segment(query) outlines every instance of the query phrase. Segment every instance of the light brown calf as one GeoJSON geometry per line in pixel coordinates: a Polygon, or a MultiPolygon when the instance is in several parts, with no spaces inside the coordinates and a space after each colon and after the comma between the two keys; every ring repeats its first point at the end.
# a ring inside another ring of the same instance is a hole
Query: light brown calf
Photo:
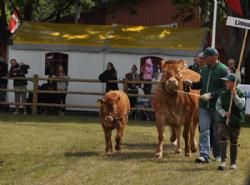
{"type": "Polygon", "coordinates": [[[115,148],[116,152],[121,150],[121,142],[124,134],[124,130],[127,124],[128,120],[128,116],[130,109],[130,105],[129,100],[127,96],[124,92],[120,91],[109,91],[103,98],[97,101],[100,103],[100,113],[99,111],[100,120],[102,127],[104,131],[106,145],[105,149],[106,155],[110,155],[111,154],[113,149],[111,137],[112,135],[112,130],[116,128],[117,132],[115,139],[116,143],[115,148]]]}

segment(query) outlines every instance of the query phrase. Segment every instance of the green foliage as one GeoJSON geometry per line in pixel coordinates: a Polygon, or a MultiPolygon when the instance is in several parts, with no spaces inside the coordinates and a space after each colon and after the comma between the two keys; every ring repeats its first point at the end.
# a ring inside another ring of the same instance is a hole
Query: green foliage
{"type": "MultiPolygon", "coordinates": [[[[49,21],[59,19],[63,16],[75,14],[77,11],[86,12],[101,8],[106,8],[111,14],[115,11],[117,7],[124,7],[129,9],[131,13],[135,13],[134,7],[138,4],[144,0],[12,0],[19,9],[22,15],[24,15],[26,10],[25,9],[26,6],[31,2],[32,6],[32,10],[31,14],[32,16],[32,20],[41,21],[49,21]]],[[[8,15],[10,15],[11,7],[7,0],[6,2],[7,4],[7,9],[8,15]]]]}
{"type": "MultiPolygon", "coordinates": [[[[177,18],[181,19],[181,21],[185,22],[193,20],[194,17],[197,16],[195,12],[199,9],[199,12],[205,26],[206,25],[211,25],[211,23],[213,19],[213,13],[214,1],[212,0],[172,0],[173,4],[175,4],[177,8],[177,12],[176,17],[177,18]]],[[[225,0],[218,0],[218,16],[220,20],[224,20],[226,16],[232,14],[232,12],[228,9],[226,5],[225,0]]],[[[250,13],[249,0],[241,0],[242,6],[246,14],[246,18],[250,16],[250,13]]]]}

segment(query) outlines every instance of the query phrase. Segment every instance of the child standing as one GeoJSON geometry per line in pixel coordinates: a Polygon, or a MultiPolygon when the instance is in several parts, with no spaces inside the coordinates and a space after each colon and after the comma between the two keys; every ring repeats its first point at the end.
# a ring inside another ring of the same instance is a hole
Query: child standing
{"type": "Polygon", "coordinates": [[[243,93],[236,87],[237,83],[237,78],[234,74],[229,74],[226,78],[222,78],[225,82],[226,89],[220,96],[217,101],[216,105],[216,109],[219,114],[218,124],[219,124],[220,145],[221,151],[221,163],[218,168],[218,170],[225,170],[226,168],[227,149],[228,141],[230,141],[230,169],[236,169],[237,167],[236,160],[237,162],[238,145],[238,141],[240,133],[240,125],[244,120],[245,97],[243,93]],[[229,109],[231,96],[233,96],[233,103],[232,108],[230,113],[229,109]],[[229,118],[229,123],[230,124],[226,125],[227,118],[229,118]]]}

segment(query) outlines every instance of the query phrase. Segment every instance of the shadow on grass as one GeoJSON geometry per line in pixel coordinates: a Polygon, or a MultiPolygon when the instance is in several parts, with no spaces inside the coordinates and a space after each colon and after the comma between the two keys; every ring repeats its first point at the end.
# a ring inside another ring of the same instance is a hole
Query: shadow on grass
{"type": "Polygon", "coordinates": [[[64,116],[50,115],[14,115],[9,113],[5,113],[0,115],[1,116],[0,121],[8,123],[10,122],[14,122],[18,123],[19,122],[34,122],[41,123],[45,122],[48,123],[96,123],[94,124],[99,123],[99,121],[98,117],[90,116],[86,115],[80,116],[74,116],[68,115],[64,116]]]}
{"type": "Polygon", "coordinates": [[[127,152],[120,151],[122,152],[114,152],[110,155],[112,156],[106,156],[105,158],[109,160],[115,161],[119,161],[134,160],[143,160],[143,161],[147,160],[147,161],[151,159],[152,161],[154,154],[153,152],[129,152],[125,151],[127,152]]]}
{"type": "MultiPolygon", "coordinates": [[[[131,150],[135,150],[133,149],[140,150],[155,150],[157,146],[157,144],[155,143],[125,143],[121,144],[125,147],[127,148],[125,149],[131,150]]],[[[174,151],[176,148],[176,146],[172,144],[164,144],[164,151],[166,152],[170,151],[174,151]]]]}
{"type": "Polygon", "coordinates": [[[64,155],[66,158],[76,158],[74,157],[80,158],[91,157],[95,156],[99,156],[101,155],[97,152],[91,151],[87,151],[89,152],[65,152],[64,155]]]}
{"type": "MultiPolygon", "coordinates": [[[[66,114],[65,116],[51,115],[29,115],[31,114],[25,115],[20,114],[18,115],[14,115],[10,113],[0,113],[0,120],[4,123],[13,123],[25,122],[30,123],[28,122],[37,123],[44,123],[42,122],[51,123],[77,123],[81,124],[88,123],[99,124],[99,116],[97,115],[90,114],[86,113],[78,114],[66,114]]],[[[131,127],[132,126],[136,126],[151,127],[155,125],[151,122],[139,121],[129,121],[128,125],[131,127]]]]}

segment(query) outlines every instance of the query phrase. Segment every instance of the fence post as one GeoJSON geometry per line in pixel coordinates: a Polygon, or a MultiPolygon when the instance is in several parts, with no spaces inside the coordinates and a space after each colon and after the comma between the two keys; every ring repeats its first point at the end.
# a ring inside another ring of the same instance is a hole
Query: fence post
{"type": "Polygon", "coordinates": [[[32,109],[32,114],[35,115],[37,114],[37,109],[38,105],[37,107],[38,99],[38,91],[39,83],[38,76],[36,73],[33,77],[33,94],[32,109]]]}
{"type": "Polygon", "coordinates": [[[123,82],[123,91],[128,94],[128,84],[126,79],[124,79],[123,82]]]}

